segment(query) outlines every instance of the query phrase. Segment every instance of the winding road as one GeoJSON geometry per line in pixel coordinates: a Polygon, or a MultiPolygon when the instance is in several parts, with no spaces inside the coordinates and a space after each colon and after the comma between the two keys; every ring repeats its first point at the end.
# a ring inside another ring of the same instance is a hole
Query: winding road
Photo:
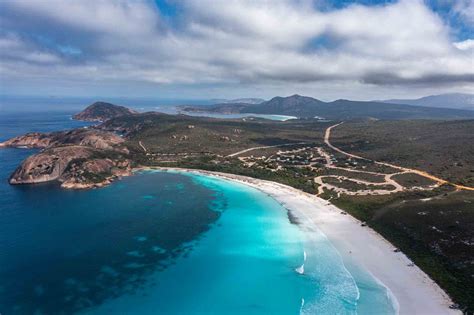
{"type": "Polygon", "coordinates": [[[344,123],[342,122],[337,124],[336,124],[327,128],[325,133],[324,142],[332,149],[351,158],[364,160],[373,162],[376,164],[390,167],[399,170],[403,173],[414,173],[421,176],[429,179],[435,181],[438,185],[447,184],[451,185],[457,189],[462,190],[474,191],[474,187],[470,187],[462,185],[452,183],[448,181],[435,176],[428,173],[420,170],[403,167],[388,163],[373,160],[343,151],[330,143],[330,137],[332,129],[344,123]]]}
{"type": "Polygon", "coordinates": [[[343,193],[349,195],[384,195],[402,191],[406,189],[392,178],[393,176],[406,173],[404,171],[387,174],[353,169],[335,166],[330,155],[321,148],[318,148],[318,154],[326,159],[326,167],[332,169],[339,169],[348,172],[363,174],[367,174],[379,176],[383,176],[384,182],[375,182],[352,178],[341,175],[324,175],[315,177],[314,182],[318,184],[318,196],[324,193],[324,188],[337,192],[339,194],[343,193]],[[391,189],[369,189],[353,191],[330,184],[323,181],[323,178],[335,178],[339,180],[344,180],[369,186],[378,186],[382,187],[387,186],[391,186],[395,188],[391,189]]]}
{"type": "Polygon", "coordinates": [[[264,146],[254,147],[242,150],[228,155],[227,157],[232,157],[237,156],[244,153],[255,150],[262,149],[278,147],[281,147],[293,145],[297,145],[306,144],[305,142],[301,142],[297,143],[288,143],[277,145],[268,146],[264,146]]]}
{"type": "Polygon", "coordinates": [[[141,141],[138,142],[138,143],[140,147],[144,150],[145,153],[147,153],[147,150],[145,146],[143,145],[141,141]]]}

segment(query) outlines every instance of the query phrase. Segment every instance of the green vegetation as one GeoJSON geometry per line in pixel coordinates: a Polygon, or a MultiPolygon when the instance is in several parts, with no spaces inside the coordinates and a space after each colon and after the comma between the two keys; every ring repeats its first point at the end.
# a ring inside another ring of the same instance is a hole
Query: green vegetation
{"type": "Polygon", "coordinates": [[[244,104],[240,103],[232,104],[220,104],[207,106],[188,106],[183,109],[190,111],[201,111],[206,110],[211,112],[226,113],[232,112],[239,113],[275,114],[309,118],[317,116],[333,120],[348,120],[365,118],[388,119],[459,119],[474,118],[474,112],[469,110],[464,110],[440,108],[431,108],[416,106],[362,101],[338,100],[331,102],[325,102],[309,97],[297,95],[286,97],[275,97],[268,101],[258,104],[244,104]]]}
{"type": "Polygon", "coordinates": [[[112,173],[110,172],[103,172],[99,173],[87,171],[85,171],[80,175],[83,176],[88,182],[95,183],[101,183],[112,175],[112,173]]]}
{"type": "Polygon", "coordinates": [[[377,183],[381,183],[385,182],[385,180],[383,176],[379,175],[364,173],[360,173],[348,171],[341,169],[322,168],[318,170],[318,176],[330,175],[343,176],[351,178],[370,182],[377,183]]]}
{"type": "Polygon", "coordinates": [[[425,187],[430,186],[436,184],[435,182],[425,177],[412,173],[404,173],[406,174],[401,174],[395,175],[391,178],[393,179],[402,185],[409,188],[418,187],[425,187]]]}
{"type": "Polygon", "coordinates": [[[104,121],[111,118],[120,116],[124,115],[128,115],[132,114],[136,112],[125,107],[112,104],[104,102],[95,102],[89,106],[81,112],[74,115],[73,118],[78,120],[95,121],[104,121]]]}
{"type": "Polygon", "coordinates": [[[322,136],[327,124],[323,124],[313,121],[275,122],[267,120],[227,120],[185,116],[176,116],[154,113],[144,113],[146,114],[119,117],[106,122],[102,127],[107,129],[111,129],[122,133],[127,137],[129,146],[135,151],[144,151],[139,145],[140,140],[148,151],[157,154],[170,154],[210,153],[220,155],[227,155],[251,147],[276,145],[288,143],[307,142],[322,142],[322,136]]]}
{"type": "Polygon", "coordinates": [[[379,161],[383,161],[402,166],[423,170],[447,180],[455,183],[474,187],[474,120],[466,120],[462,121],[374,121],[345,123],[337,127],[332,131],[331,142],[338,147],[348,152],[379,161]]]}
{"type": "Polygon", "coordinates": [[[474,258],[472,232],[474,228],[474,193],[470,192],[453,191],[450,187],[442,187],[432,191],[397,193],[383,196],[343,196],[330,200],[337,206],[363,221],[373,228],[400,249],[452,296],[455,301],[464,307],[466,312],[472,312],[474,308],[474,288],[472,284],[472,278],[474,274],[474,267],[472,263],[474,258]]]}
{"type": "Polygon", "coordinates": [[[245,167],[236,159],[229,160],[224,163],[219,163],[211,157],[203,157],[195,159],[191,158],[182,160],[176,163],[168,163],[155,166],[173,167],[188,168],[227,173],[251,177],[259,179],[267,180],[276,182],[290,186],[312,194],[316,193],[316,187],[312,179],[315,175],[314,173],[308,170],[304,170],[297,168],[290,168],[283,170],[273,171],[263,168],[249,168],[245,167]]]}
{"type": "Polygon", "coordinates": [[[380,189],[389,190],[393,190],[396,188],[392,185],[367,185],[358,183],[351,180],[334,178],[334,177],[323,178],[323,182],[334,185],[338,187],[344,188],[350,191],[357,192],[355,191],[365,190],[369,190],[367,189],[374,190],[380,189]]]}

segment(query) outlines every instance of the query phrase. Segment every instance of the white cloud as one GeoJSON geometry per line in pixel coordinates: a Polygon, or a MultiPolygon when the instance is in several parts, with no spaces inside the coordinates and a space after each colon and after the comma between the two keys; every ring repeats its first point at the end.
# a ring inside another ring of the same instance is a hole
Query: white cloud
{"type": "Polygon", "coordinates": [[[460,17],[464,19],[464,21],[471,25],[474,25],[474,0],[455,0],[454,2],[453,11],[459,15],[460,17]]]}
{"type": "Polygon", "coordinates": [[[308,1],[283,0],[277,1],[264,1],[236,0],[222,1],[202,0],[198,1],[184,0],[179,3],[182,10],[176,21],[167,24],[153,3],[147,1],[103,0],[69,1],[49,0],[19,1],[5,0],[0,3],[0,11],[4,9],[3,19],[9,32],[0,36],[0,45],[20,45],[10,54],[0,59],[2,77],[27,77],[36,74],[62,80],[94,80],[98,82],[146,82],[164,84],[198,85],[203,84],[260,86],[272,91],[282,85],[318,89],[332,82],[333,86],[371,87],[389,85],[410,86],[442,85],[447,88],[463,85],[471,86],[474,79],[472,40],[453,43],[450,37],[450,29],[420,0],[403,0],[397,3],[375,6],[352,5],[339,10],[319,11],[308,1]],[[63,47],[70,47],[82,53],[73,58],[37,42],[24,40],[14,33],[20,30],[33,34],[39,32],[63,47]]]}
{"type": "Polygon", "coordinates": [[[31,14],[32,17],[40,17],[52,23],[77,28],[84,31],[101,32],[108,34],[135,35],[139,35],[145,33],[151,33],[158,22],[158,15],[154,12],[152,7],[149,3],[141,1],[111,0],[27,0],[3,0],[3,5],[10,6],[25,14],[31,14]]]}
{"type": "MultiPolygon", "coordinates": [[[[459,49],[462,50],[466,51],[467,50],[474,50],[474,41],[473,39],[469,39],[467,40],[453,43],[454,46],[459,49]]],[[[473,57],[474,59],[474,56],[473,57]]]]}
{"type": "Polygon", "coordinates": [[[10,60],[15,60],[17,61],[37,63],[51,65],[60,62],[60,58],[54,54],[44,51],[40,50],[33,46],[27,43],[22,40],[17,36],[13,34],[7,34],[0,38],[0,60],[7,62],[10,60]]]}

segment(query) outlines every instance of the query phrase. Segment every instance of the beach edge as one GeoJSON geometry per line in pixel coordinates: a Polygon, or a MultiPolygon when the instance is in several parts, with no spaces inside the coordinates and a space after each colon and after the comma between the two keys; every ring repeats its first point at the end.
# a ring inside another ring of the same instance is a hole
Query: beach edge
{"type": "Polygon", "coordinates": [[[360,225],[362,222],[353,217],[326,200],[280,183],[233,174],[195,169],[168,167],[142,167],[134,169],[134,172],[145,170],[172,171],[215,177],[241,183],[259,190],[274,199],[289,211],[298,216],[302,215],[324,234],[341,255],[345,264],[348,263],[355,264],[363,268],[388,289],[389,293],[393,296],[399,314],[463,314],[460,310],[450,309],[453,302],[446,292],[403,253],[399,251],[394,251],[395,246],[374,230],[369,227],[360,225]]]}

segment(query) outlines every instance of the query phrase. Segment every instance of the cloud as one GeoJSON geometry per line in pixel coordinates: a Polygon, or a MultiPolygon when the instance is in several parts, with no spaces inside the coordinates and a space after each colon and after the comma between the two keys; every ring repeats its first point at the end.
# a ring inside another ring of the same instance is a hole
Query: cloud
{"type": "MultiPolygon", "coordinates": [[[[177,3],[179,14],[169,19],[162,16],[158,7],[151,1],[100,0],[70,1],[48,0],[17,1],[3,0],[0,4],[0,16],[3,30],[0,34],[0,72],[2,81],[38,78],[61,82],[67,81],[98,84],[116,83],[121,86],[128,83],[148,85],[228,86],[237,85],[275,87],[283,84],[319,87],[329,82],[360,87],[360,83],[370,86],[409,86],[432,85],[451,87],[461,84],[472,86],[474,72],[471,40],[456,42],[450,37],[451,31],[439,16],[433,12],[420,0],[405,0],[383,5],[368,6],[353,4],[346,7],[320,11],[311,1],[282,0],[272,1],[229,0],[225,1],[202,0],[198,1],[182,0],[177,3]]],[[[473,1],[457,1],[456,8],[462,15],[473,1]]]]}
{"type": "Polygon", "coordinates": [[[34,0],[24,1],[4,0],[2,4],[6,10],[16,13],[16,18],[20,15],[32,19],[36,19],[42,22],[45,21],[53,25],[60,25],[67,28],[71,28],[86,32],[95,32],[107,34],[123,35],[128,36],[146,33],[150,33],[157,24],[159,16],[154,12],[153,7],[150,3],[140,1],[108,0],[86,0],[82,1],[74,0],[69,1],[59,0],[34,0]]]}
{"type": "Polygon", "coordinates": [[[36,64],[45,64],[49,65],[54,64],[60,61],[60,58],[46,51],[42,51],[31,45],[23,41],[17,36],[13,34],[7,34],[0,38],[0,59],[6,61],[10,60],[14,62],[28,62],[36,64]]]}
{"type": "Polygon", "coordinates": [[[474,41],[473,39],[469,39],[467,40],[453,43],[453,45],[457,48],[461,50],[467,51],[468,50],[474,50],[474,41]]]}
{"type": "Polygon", "coordinates": [[[464,20],[464,22],[471,26],[474,26],[474,0],[455,0],[454,3],[453,8],[453,12],[454,12],[464,20]]]}

